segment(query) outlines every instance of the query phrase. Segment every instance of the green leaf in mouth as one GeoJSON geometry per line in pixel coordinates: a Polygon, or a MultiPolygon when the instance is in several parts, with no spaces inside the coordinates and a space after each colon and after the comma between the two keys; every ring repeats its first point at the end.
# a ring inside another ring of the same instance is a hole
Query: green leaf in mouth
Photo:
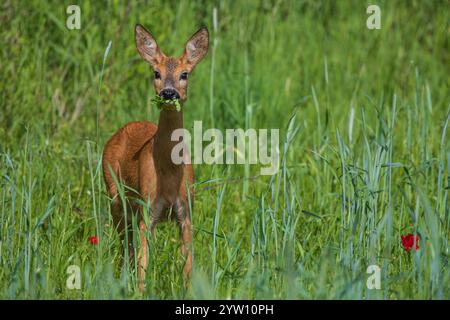
{"type": "Polygon", "coordinates": [[[164,107],[165,106],[170,105],[174,105],[176,109],[176,110],[178,113],[181,109],[181,105],[179,99],[164,99],[158,95],[157,95],[150,101],[152,102],[156,105],[158,109],[162,110],[164,107]]]}

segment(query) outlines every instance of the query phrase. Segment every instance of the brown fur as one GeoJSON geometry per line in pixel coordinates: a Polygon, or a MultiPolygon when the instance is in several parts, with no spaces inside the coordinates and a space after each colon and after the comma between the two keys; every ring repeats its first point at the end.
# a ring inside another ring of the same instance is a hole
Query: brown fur
{"type": "MultiPolygon", "coordinates": [[[[194,172],[191,164],[174,164],[171,159],[171,150],[178,141],[171,141],[172,131],[183,127],[183,113],[175,110],[174,106],[165,106],[160,113],[158,126],[148,121],[130,122],[113,135],[105,145],[102,164],[105,181],[109,195],[112,199],[111,210],[114,222],[123,239],[125,235],[125,227],[127,225],[131,256],[134,250],[132,244],[131,212],[137,215],[139,223],[139,236],[141,247],[138,253],[138,263],[139,289],[143,291],[148,258],[147,232],[152,233],[155,224],[168,218],[168,214],[172,211],[172,216],[178,223],[182,239],[181,251],[186,260],[183,272],[185,279],[190,278],[192,267],[192,251],[190,247],[192,239],[192,229],[189,208],[189,200],[193,207],[193,194],[194,172]],[[127,222],[124,218],[124,209],[118,194],[118,188],[114,181],[113,175],[127,187],[127,222]],[[151,207],[149,226],[144,222],[140,206],[132,199],[137,197],[145,201],[150,201],[151,207]]],[[[138,24],[135,31],[136,43],[140,55],[161,75],[159,79],[154,80],[155,91],[159,94],[165,88],[173,88],[180,94],[180,102],[184,102],[187,97],[187,81],[180,78],[181,73],[186,72],[190,73],[207,52],[208,46],[208,31],[204,28],[200,29],[188,42],[183,56],[177,59],[168,57],[163,54],[150,33],[138,24]]]]}

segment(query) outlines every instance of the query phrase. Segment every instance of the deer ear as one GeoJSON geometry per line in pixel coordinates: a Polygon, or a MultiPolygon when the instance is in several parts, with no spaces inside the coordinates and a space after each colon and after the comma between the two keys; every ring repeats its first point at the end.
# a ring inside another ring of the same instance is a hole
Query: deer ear
{"type": "Polygon", "coordinates": [[[142,58],[148,62],[153,66],[157,62],[159,61],[162,54],[155,40],[151,34],[142,25],[138,24],[135,27],[135,40],[138,51],[142,58]]]}
{"type": "Polygon", "coordinates": [[[209,42],[209,35],[208,31],[206,27],[202,27],[190,38],[186,45],[185,50],[184,56],[188,63],[194,67],[206,54],[208,50],[209,42]]]}

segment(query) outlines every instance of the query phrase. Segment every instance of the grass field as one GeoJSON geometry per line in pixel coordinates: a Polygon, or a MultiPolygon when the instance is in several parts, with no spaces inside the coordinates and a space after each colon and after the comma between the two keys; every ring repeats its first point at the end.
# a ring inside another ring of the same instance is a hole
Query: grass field
{"type": "Polygon", "coordinates": [[[174,223],[158,224],[152,244],[145,299],[203,298],[322,299],[450,299],[450,133],[448,128],[450,107],[450,5],[448,1],[161,1],[95,1],[81,2],[81,30],[69,30],[66,25],[68,1],[5,1],[0,6],[0,299],[96,299],[139,298],[134,268],[121,267],[122,244],[113,228],[101,168],[101,153],[106,140],[126,122],[140,120],[157,121],[159,111],[149,102],[154,95],[149,67],[139,56],[134,44],[134,25],[139,22],[150,29],[166,54],[180,55],[187,38],[203,24],[210,28],[210,52],[190,78],[189,98],[184,108],[184,126],[191,129],[195,120],[203,120],[203,128],[280,128],[280,171],[272,176],[259,176],[260,165],[196,165],[195,205],[193,213],[194,237],[194,273],[190,289],[184,290],[177,229],[174,223]],[[381,9],[381,30],[369,30],[366,26],[368,4],[378,4],[381,9]],[[381,267],[381,289],[368,290],[366,268],[372,264],[381,267]],[[67,268],[74,264],[81,268],[81,290],[67,289],[67,268]],[[401,235],[420,234],[419,250],[404,251],[401,235]],[[87,239],[94,234],[100,238],[99,245],[91,245],[87,239]],[[216,24],[212,19],[216,7],[216,24]]]}

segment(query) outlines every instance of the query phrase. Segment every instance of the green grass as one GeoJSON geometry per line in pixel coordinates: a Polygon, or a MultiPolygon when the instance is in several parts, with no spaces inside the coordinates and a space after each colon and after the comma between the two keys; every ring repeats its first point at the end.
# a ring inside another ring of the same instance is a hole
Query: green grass
{"type": "Polygon", "coordinates": [[[449,6],[440,1],[376,1],[382,12],[382,30],[367,30],[367,1],[251,1],[181,1],[121,2],[81,2],[82,29],[71,31],[65,27],[67,1],[2,2],[0,13],[0,226],[0,298],[77,299],[139,298],[134,270],[121,264],[122,247],[113,228],[100,165],[101,152],[107,139],[120,127],[131,120],[157,120],[159,111],[150,101],[154,95],[149,67],[138,55],[133,38],[134,23],[140,23],[150,29],[166,54],[181,55],[185,41],[201,25],[209,26],[211,42],[209,54],[190,77],[189,98],[184,108],[185,127],[191,130],[194,120],[203,120],[203,128],[280,128],[280,172],[273,176],[258,176],[259,165],[196,165],[195,207],[193,212],[194,238],[194,274],[190,290],[183,289],[177,228],[171,223],[157,225],[152,243],[145,298],[191,298],[398,299],[403,298],[450,299],[449,245],[450,235],[450,147],[448,126],[450,107],[449,6]],[[66,289],[67,266],[79,265],[82,273],[82,290],[66,289]],[[381,267],[381,290],[368,290],[366,268],[373,263],[381,267]],[[401,234],[416,233],[421,235],[420,250],[406,253],[401,246],[401,234]],[[101,237],[99,246],[91,246],[86,239],[93,234],[101,237]],[[214,7],[218,15],[213,22],[214,7]]]}

